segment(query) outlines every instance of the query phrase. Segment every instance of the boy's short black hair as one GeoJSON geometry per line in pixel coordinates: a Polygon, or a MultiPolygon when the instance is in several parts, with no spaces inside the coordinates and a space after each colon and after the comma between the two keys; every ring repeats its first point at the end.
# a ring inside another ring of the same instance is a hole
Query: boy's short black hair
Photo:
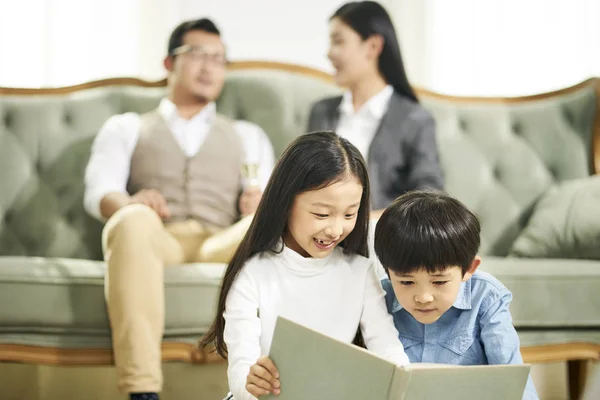
{"type": "Polygon", "coordinates": [[[168,55],[173,55],[173,51],[183,45],[183,38],[187,32],[198,30],[218,35],[220,36],[220,32],[214,22],[207,18],[203,18],[201,19],[186,21],[177,26],[172,33],[169,39],[168,46],[168,55]]]}
{"type": "Polygon", "coordinates": [[[469,269],[479,249],[480,243],[480,224],[477,218],[465,205],[443,192],[430,190],[416,190],[405,194],[396,199],[383,213],[377,223],[375,233],[375,251],[384,268],[402,274],[408,274],[424,268],[432,274],[453,266],[461,266],[463,276],[469,269]]]}

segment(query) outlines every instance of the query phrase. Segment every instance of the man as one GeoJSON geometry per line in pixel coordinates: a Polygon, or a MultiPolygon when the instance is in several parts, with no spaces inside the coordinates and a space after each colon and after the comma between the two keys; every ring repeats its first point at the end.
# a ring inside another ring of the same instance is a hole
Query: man
{"type": "Polygon", "coordinates": [[[218,28],[208,18],[183,23],[174,30],[170,38],[164,65],[168,72],[168,94],[156,110],[142,115],[128,113],[111,117],[102,128],[94,142],[85,178],[85,207],[90,214],[107,222],[103,232],[103,249],[108,268],[105,281],[107,302],[119,388],[133,399],[157,399],[162,386],[161,357],[161,343],[164,327],[164,295],[163,266],[187,262],[228,262],[248,228],[274,164],[273,150],[265,134],[258,126],[242,121],[235,122],[217,113],[214,102],[223,88],[227,61],[224,46],[218,28]],[[259,177],[251,182],[243,178],[241,172],[247,164],[259,164],[259,177]]]}

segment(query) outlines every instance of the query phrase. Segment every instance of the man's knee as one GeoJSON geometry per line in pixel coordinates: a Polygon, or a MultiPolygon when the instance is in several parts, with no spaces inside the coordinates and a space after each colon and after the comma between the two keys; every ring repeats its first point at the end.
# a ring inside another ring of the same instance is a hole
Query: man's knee
{"type": "Polygon", "coordinates": [[[156,212],[151,208],[145,205],[139,204],[133,204],[123,207],[113,214],[106,224],[103,230],[102,243],[104,251],[110,245],[111,239],[117,236],[121,237],[126,240],[129,237],[138,237],[142,234],[151,232],[160,229],[164,229],[162,221],[156,212]]]}

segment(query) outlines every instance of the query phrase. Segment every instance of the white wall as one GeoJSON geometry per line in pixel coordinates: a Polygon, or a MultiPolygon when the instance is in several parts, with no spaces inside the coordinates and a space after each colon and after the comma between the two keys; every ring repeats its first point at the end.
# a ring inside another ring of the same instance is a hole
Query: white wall
{"type": "Polygon", "coordinates": [[[136,75],[139,71],[138,54],[140,50],[138,44],[140,20],[138,16],[139,3],[144,0],[98,0],[0,0],[0,86],[34,87],[68,85],[118,75],[136,75]]]}
{"type": "Polygon", "coordinates": [[[600,1],[596,0],[435,0],[427,0],[431,14],[426,22],[431,36],[428,63],[431,69],[425,84],[433,90],[459,95],[511,96],[538,93],[568,87],[595,75],[600,77],[600,1]]]}
{"type": "Polygon", "coordinates": [[[185,19],[207,16],[213,19],[218,25],[228,46],[229,57],[233,60],[266,60],[286,62],[319,68],[324,70],[332,71],[326,56],[328,41],[328,19],[344,1],[334,0],[305,0],[294,2],[278,0],[226,0],[214,1],[180,0],[181,17],[185,19]]]}
{"type": "Polygon", "coordinates": [[[165,75],[165,71],[163,65],[163,60],[166,54],[169,35],[176,25],[181,22],[179,0],[139,0],[141,3],[138,13],[140,23],[138,37],[138,46],[140,50],[138,57],[140,68],[137,75],[148,80],[157,80],[162,79],[165,75]]]}
{"type": "MultiPolygon", "coordinates": [[[[0,54],[7,58],[14,53],[18,56],[0,62],[0,86],[40,87],[69,85],[112,76],[135,76],[151,80],[163,78],[165,73],[162,62],[166,52],[168,37],[176,25],[185,20],[208,17],[216,22],[223,34],[231,60],[269,60],[299,64],[331,72],[331,66],[326,56],[328,44],[328,19],[344,1],[338,0],[304,0],[300,2],[285,0],[103,0],[0,0],[0,54]]],[[[391,5],[401,0],[384,0],[382,4],[391,5]]]]}
{"type": "MultiPolygon", "coordinates": [[[[326,56],[329,42],[328,24],[330,16],[346,1],[334,0],[304,0],[295,4],[289,1],[273,0],[223,0],[216,2],[189,0],[178,0],[178,12],[182,20],[208,16],[218,23],[228,47],[229,57],[233,60],[266,60],[293,63],[332,72],[332,67],[326,56]]],[[[428,69],[425,60],[427,54],[428,26],[422,22],[429,14],[426,0],[381,0],[380,2],[390,13],[396,27],[410,80],[417,82],[425,82],[428,77],[428,69]]]]}
{"type": "Polygon", "coordinates": [[[328,43],[328,19],[344,1],[336,0],[305,0],[295,3],[278,0],[222,0],[218,1],[196,0],[152,0],[152,2],[143,2],[141,8],[143,24],[141,28],[145,33],[141,39],[143,52],[140,56],[142,65],[142,76],[151,79],[158,79],[164,75],[162,60],[165,54],[169,35],[176,25],[185,20],[207,17],[213,20],[220,30],[227,46],[228,56],[232,61],[241,60],[263,60],[284,62],[308,66],[331,72],[331,66],[326,56],[328,43]]]}
{"type": "MultiPolygon", "coordinates": [[[[161,79],[166,74],[162,65],[170,32],[180,21],[207,16],[215,20],[222,31],[232,60],[270,60],[298,64],[329,71],[333,70],[326,56],[328,44],[328,18],[344,2],[339,0],[211,0],[0,0],[0,86],[35,87],[62,86],[115,76],[135,76],[150,80],[161,79]]],[[[394,19],[409,78],[413,84],[436,91],[459,95],[510,96],[544,92],[572,85],[592,76],[600,76],[600,0],[381,0],[394,19]]]]}
{"type": "Polygon", "coordinates": [[[405,66],[406,72],[411,83],[418,86],[426,86],[431,77],[432,67],[428,61],[431,57],[431,48],[430,44],[432,39],[430,24],[431,19],[430,0],[392,0],[384,3],[391,17],[395,27],[405,66]]]}

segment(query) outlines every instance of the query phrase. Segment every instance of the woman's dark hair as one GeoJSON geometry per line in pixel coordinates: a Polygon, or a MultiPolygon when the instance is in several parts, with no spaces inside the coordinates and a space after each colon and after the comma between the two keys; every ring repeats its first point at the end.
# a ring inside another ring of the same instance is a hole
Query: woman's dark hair
{"type": "Polygon", "coordinates": [[[191,31],[202,31],[220,36],[220,32],[219,30],[213,21],[207,18],[201,18],[203,19],[192,20],[183,22],[176,27],[171,34],[168,43],[167,54],[173,56],[174,50],[182,46],[183,44],[183,39],[186,34],[191,31]]]}
{"type": "Polygon", "coordinates": [[[217,351],[223,358],[227,358],[227,348],[223,338],[225,323],[223,315],[228,294],[238,274],[251,257],[262,252],[279,252],[283,249],[279,245],[287,226],[288,218],[297,195],[308,191],[317,190],[354,176],[359,180],[363,188],[361,200],[354,229],[340,244],[346,254],[358,254],[368,257],[368,246],[367,242],[370,207],[370,192],[367,168],[363,158],[357,148],[333,132],[319,131],[300,136],[289,145],[278,161],[271,176],[249,229],[236,251],[226,270],[220,292],[215,321],[198,346],[203,347],[214,344],[217,351]]]}
{"type": "Polygon", "coordinates": [[[452,266],[460,266],[464,275],[469,269],[479,249],[480,243],[480,225],[478,219],[467,207],[457,200],[439,191],[429,190],[416,190],[405,194],[396,199],[384,212],[377,223],[375,233],[375,253],[385,268],[401,274],[409,274],[418,270],[424,269],[430,273],[438,272],[452,266]]]}
{"type": "Polygon", "coordinates": [[[389,15],[382,5],[373,1],[362,1],[360,2],[349,2],[340,7],[334,14],[331,19],[337,18],[354,30],[365,40],[374,35],[380,35],[384,42],[382,51],[379,57],[378,64],[379,70],[384,78],[394,89],[398,93],[418,103],[417,97],[409,83],[405,70],[397,37],[393,24],[389,15]]]}

